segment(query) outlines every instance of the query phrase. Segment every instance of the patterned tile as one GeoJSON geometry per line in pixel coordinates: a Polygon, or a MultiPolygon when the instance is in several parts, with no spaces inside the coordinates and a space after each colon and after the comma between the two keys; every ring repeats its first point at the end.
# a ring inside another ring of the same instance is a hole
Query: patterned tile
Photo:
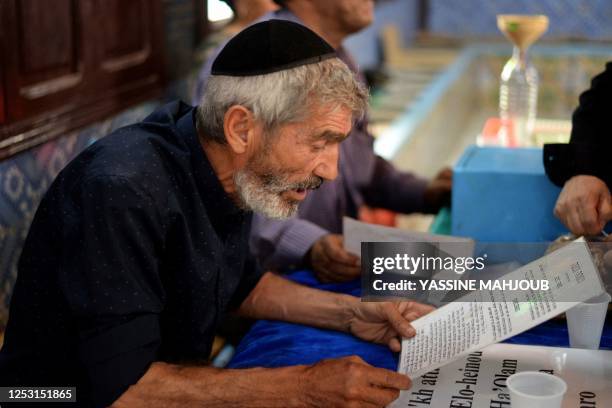
{"type": "Polygon", "coordinates": [[[17,273],[17,263],[30,225],[39,203],[50,184],[65,165],[90,144],[117,128],[142,119],[157,106],[157,102],[150,102],[125,111],[114,117],[84,129],[59,138],[0,162],[0,328],[5,324],[11,290],[17,273]]]}

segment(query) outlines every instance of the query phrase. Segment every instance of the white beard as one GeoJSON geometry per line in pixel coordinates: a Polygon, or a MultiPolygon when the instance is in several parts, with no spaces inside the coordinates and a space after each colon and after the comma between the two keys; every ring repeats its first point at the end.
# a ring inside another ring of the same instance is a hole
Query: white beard
{"type": "Polygon", "coordinates": [[[281,195],[282,190],[278,191],[275,189],[265,185],[257,176],[254,172],[250,171],[245,168],[235,173],[234,180],[238,195],[242,203],[242,208],[259,213],[269,218],[276,219],[286,219],[295,216],[298,210],[298,206],[299,202],[285,199],[281,195]]]}

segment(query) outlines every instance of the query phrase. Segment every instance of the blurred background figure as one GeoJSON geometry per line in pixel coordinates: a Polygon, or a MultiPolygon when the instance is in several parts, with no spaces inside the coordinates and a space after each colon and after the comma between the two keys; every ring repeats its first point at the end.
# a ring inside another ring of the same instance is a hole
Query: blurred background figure
{"type": "Polygon", "coordinates": [[[221,0],[229,6],[234,14],[232,19],[221,31],[231,35],[237,34],[240,31],[245,28],[263,15],[278,8],[278,6],[271,0],[221,0]]]}

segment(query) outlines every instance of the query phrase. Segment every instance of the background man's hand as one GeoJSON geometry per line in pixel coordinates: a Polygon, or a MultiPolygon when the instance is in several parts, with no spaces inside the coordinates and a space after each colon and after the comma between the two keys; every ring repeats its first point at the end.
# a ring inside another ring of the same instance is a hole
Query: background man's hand
{"type": "Polygon", "coordinates": [[[596,177],[587,175],[579,175],[571,178],[566,182],[558,198],[554,211],[555,215],[564,223],[573,234],[578,235],[595,235],[599,234],[605,225],[612,217],[612,204],[610,191],[605,183],[600,179],[596,177]]]}
{"type": "Polygon", "coordinates": [[[319,280],[324,283],[335,282],[343,282],[353,280],[360,276],[361,267],[359,256],[346,251],[343,246],[343,236],[336,234],[329,234],[324,236],[314,243],[308,255],[311,267],[319,280]]]}
{"type": "Polygon", "coordinates": [[[436,309],[432,306],[412,301],[407,302],[356,302],[353,311],[353,316],[349,324],[349,331],[356,336],[365,340],[380,343],[387,344],[393,352],[398,352],[401,350],[401,337],[412,337],[417,333],[410,323],[415,320],[436,309]]]}
{"type": "Polygon", "coordinates": [[[305,369],[304,373],[298,380],[301,385],[301,390],[299,394],[306,406],[327,407],[385,407],[397,398],[401,390],[407,390],[411,385],[411,381],[407,376],[388,370],[371,366],[357,356],[352,356],[336,359],[324,360],[305,369]]]}
{"type": "Polygon", "coordinates": [[[424,194],[425,212],[428,213],[437,213],[443,206],[450,206],[451,202],[452,178],[453,173],[451,169],[447,167],[442,169],[430,182],[427,187],[424,194]]]}

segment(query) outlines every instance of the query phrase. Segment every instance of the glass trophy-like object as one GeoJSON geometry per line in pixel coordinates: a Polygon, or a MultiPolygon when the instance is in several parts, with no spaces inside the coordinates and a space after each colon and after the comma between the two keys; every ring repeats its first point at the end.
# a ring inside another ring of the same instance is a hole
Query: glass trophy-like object
{"type": "Polygon", "coordinates": [[[514,45],[512,57],[504,65],[501,75],[499,110],[501,125],[499,137],[502,144],[508,146],[529,146],[534,144],[533,134],[537,110],[537,99],[539,79],[537,71],[529,59],[528,51],[530,46],[547,30],[549,23],[548,17],[544,15],[497,15],[497,24],[499,29],[514,45]]]}

